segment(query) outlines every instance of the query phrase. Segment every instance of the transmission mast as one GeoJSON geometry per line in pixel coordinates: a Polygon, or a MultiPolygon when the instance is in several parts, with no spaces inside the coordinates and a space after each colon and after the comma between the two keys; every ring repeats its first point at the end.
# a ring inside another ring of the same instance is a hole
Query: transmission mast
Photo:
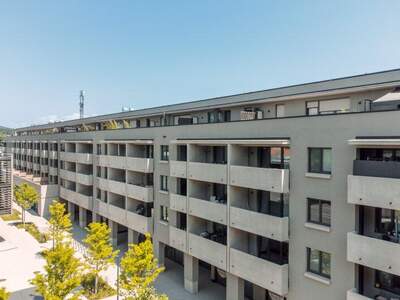
{"type": "Polygon", "coordinates": [[[79,104],[80,112],[80,117],[81,119],[84,118],[84,91],[82,90],[80,90],[80,100],[79,104]]]}

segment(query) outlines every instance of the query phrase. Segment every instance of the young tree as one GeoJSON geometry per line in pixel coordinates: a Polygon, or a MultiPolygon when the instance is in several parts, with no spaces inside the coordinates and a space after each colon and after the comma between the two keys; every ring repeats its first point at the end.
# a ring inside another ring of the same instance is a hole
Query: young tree
{"type": "Polygon", "coordinates": [[[146,238],[145,241],[137,245],[133,244],[129,245],[129,248],[121,260],[120,268],[121,267],[120,281],[119,282],[126,300],[169,299],[164,295],[157,295],[154,286],[154,282],[160,273],[164,271],[164,268],[158,266],[158,262],[154,255],[150,234],[146,234],[146,238]]]}
{"type": "Polygon", "coordinates": [[[10,296],[10,294],[11,293],[7,292],[5,288],[0,288],[0,300],[8,300],[10,296]]]}
{"type": "Polygon", "coordinates": [[[50,221],[49,219],[50,227],[50,233],[53,243],[53,249],[56,244],[63,241],[67,234],[70,234],[72,226],[72,224],[69,216],[66,212],[64,204],[54,200],[49,208],[50,216],[50,221]]]}
{"type": "Polygon", "coordinates": [[[23,184],[17,185],[14,188],[14,198],[17,204],[21,207],[22,211],[22,218],[24,229],[25,227],[25,214],[26,210],[31,209],[34,204],[38,202],[39,196],[36,190],[31,186],[25,183],[21,183],[23,184]]]}
{"type": "Polygon", "coordinates": [[[53,249],[45,251],[44,255],[46,262],[44,273],[37,272],[31,282],[36,288],[37,292],[43,296],[45,300],[62,300],[66,299],[75,300],[79,299],[79,293],[74,293],[74,290],[80,286],[81,281],[82,265],[79,259],[74,256],[74,248],[67,242],[58,242],[53,249]]]}
{"type": "Polygon", "coordinates": [[[89,267],[95,277],[94,290],[96,295],[98,291],[98,286],[99,276],[100,272],[105,270],[114,263],[115,259],[118,254],[118,250],[114,251],[112,245],[110,237],[111,230],[109,228],[106,223],[98,223],[94,222],[89,224],[89,225],[86,229],[88,233],[84,241],[87,247],[86,253],[84,254],[85,260],[89,267]]]}

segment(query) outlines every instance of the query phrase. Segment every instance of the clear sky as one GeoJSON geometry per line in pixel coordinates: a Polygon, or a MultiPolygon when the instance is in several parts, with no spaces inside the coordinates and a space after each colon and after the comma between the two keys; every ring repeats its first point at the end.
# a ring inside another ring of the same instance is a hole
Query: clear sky
{"type": "Polygon", "coordinates": [[[400,0],[311,0],[307,1],[245,0],[158,1],[48,0],[33,1],[11,0],[0,0],[0,125],[16,127],[78,116],[79,89],[86,90],[86,115],[94,115],[121,111],[122,106],[141,108],[313,81],[396,68],[400,67],[400,0]]]}

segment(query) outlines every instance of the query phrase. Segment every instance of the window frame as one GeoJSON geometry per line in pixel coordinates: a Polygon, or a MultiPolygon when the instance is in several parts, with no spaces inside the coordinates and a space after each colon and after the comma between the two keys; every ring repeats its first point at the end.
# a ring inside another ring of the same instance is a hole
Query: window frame
{"type": "Polygon", "coordinates": [[[166,192],[168,192],[168,176],[166,175],[160,175],[160,190],[166,192]],[[165,181],[162,179],[165,178],[165,181]],[[165,187],[164,185],[165,183],[165,187]]]}
{"type": "Polygon", "coordinates": [[[328,175],[332,174],[332,155],[333,151],[331,147],[308,147],[308,172],[311,173],[328,174],[328,175]],[[321,162],[319,167],[318,170],[312,170],[311,167],[311,154],[312,150],[318,150],[320,151],[319,155],[320,161],[321,162]],[[324,150],[330,150],[331,156],[331,160],[330,171],[324,171],[324,167],[323,169],[324,163],[324,150]]]}
{"type": "Polygon", "coordinates": [[[169,223],[169,210],[167,206],[161,205],[160,206],[160,221],[164,222],[169,223]]]}
{"type": "Polygon", "coordinates": [[[327,200],[318,199],[314,198],[307,198],[307,222],[310,223],[331,227],[332,213],[332,205],[331,201],[327,200]],[[311,201],[317,201],[318,203],[318,221],[315,221],[311,219],[311,205],[310,207],[311,201]],[[323,213],[322,215],[323,204],[328,204],[330,209],[329,212],[330,217],[329,221],[330,220],[329,224],[323,222],[323,213]]]}
{"type": "Polygon", "coordinates": [[[332,256],[330,253],[308,247],[307,248],[307,272],[329,279],[331,279],[331,269],[332,263],[331,265],[332,258],[331,260],[332,256]],[[311,260],[310,261],[312,251],[317,251],[318,253],[318,271],[313,270],[310,268],[310,264],[311,260]],[[322,260],[323,254],[328,254],[329,256],[329,275],[322,272],[322,264],[323,258],[322,260]]]}
{"type": "Polygon", "coordinates": [[[305,102],[306,115],[309,116],[315,116],[320,115],[320,101],[318,100],[310,100],[305,102]],[[310,114],[309,112],[310,108],[308,106],[309,102],[310,103],[313,102],[317,102],[317,106],[313,107],[311,107],[311,109],[316,108],[317,110],[317,114],[310,114]]]}
{"type": "Polygon", "coordinates": [[[161,145],[160,148],[160,160],[163,161],[169,161],[169,145],[161,145]]]}

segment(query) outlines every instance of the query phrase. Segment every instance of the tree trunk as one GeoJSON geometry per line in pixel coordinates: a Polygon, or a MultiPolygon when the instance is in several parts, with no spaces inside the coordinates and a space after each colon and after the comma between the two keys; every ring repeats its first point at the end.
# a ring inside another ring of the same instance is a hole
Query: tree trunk
{"type": "Polygon", "coordinates": [[[98,286],[98,276],[96,273],[95,278],[95,294],[97,294],[98,286]]]}

